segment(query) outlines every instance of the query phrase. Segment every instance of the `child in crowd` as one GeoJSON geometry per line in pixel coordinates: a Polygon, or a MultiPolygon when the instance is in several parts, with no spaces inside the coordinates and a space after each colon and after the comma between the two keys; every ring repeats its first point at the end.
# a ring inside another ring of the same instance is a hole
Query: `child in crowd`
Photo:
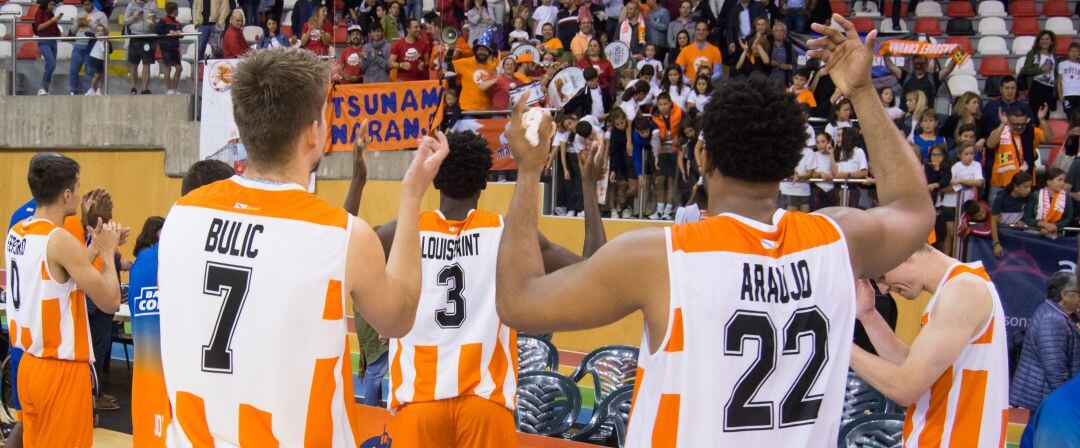
{"type": "Polygon", "coordinates": [[[698,164],[698,155],[696,151],[699,133],[697,120],[686,114],[681,121],[676,132],[677,164],[679,175],[678,189],[679,193],[679,202],[685,204],[688,200],[693,185],[697,183],[702,174],[698,164]]]}
{"type": "Polygon", "coordinates": [[[844,98],[835,103],[830,119],[824,130],[831,137],[833,141],[837,141],[839,136],[839,129],[847,128],[852,126],[853,108],[851,101],[844,98]]]}
{"type": "MultiPolygon", "coordinates": [[[[927,180],[930,195],[933,203],[938,204],[942,191],[951,185],[951,162],[946,146],[938,144],[931,147],[929,152],[929,156],[924,162],[924,173],[927,180]]],[[[937,229],[937,234],[944,235],[944,227],[937,229]]]]}
{"type": "Polygon", "coordinates": [[[564,143],[562,163],[569,177],[564,176],[565,183],[564,188],[568,194],[568,204],[566,216],[575,217],[584,217],[584,208],[582,184],[582,178],[579,157],[587,149],[594,150],[604,143],[601,127],[596,117],[589,115],[581,118],[573,127],[574,131],[570,136],[570,143],[564,143]]]}
{"type": "Polygon", "coordinates": [[[814,174],[816,158],[816,154],[813,147],[804,147],[800,160],[796,166],[793,175],[784,181],[780,182],[780,190],[779,207],[789,211],[800,211],[806,213],[810,212],[811,185],[807,182],[814,174]]]}
{"type": "Polygon", "coordinates": [[[633,123],[638,118],[639,112],[646,112],[642,110],[642,104],[652,88],[647,83],[636,82],[628,86],[621,96],[622,101],[619,107],[623,110],[629,120],[633,123]]]}
{"type": "Polygon", "coordinates": [[[952,254],[953,240],[956,236],[956,230],[957,204],[975,199],[976,191],[982,187],[984,183],[983,171],[980,163],[974,160],[974,146],[970,144],[958,148],[959,162],[952,165],[950,186],[944,190],[938,203],[941,218],[945,223],[946,236],[940,241],[941,245],[938,249],[948,254],[952,254]]]}
{"type": "Polygon", "coordinates": [[[805,67],[800,67],[794,74],[792,84],[787,91],[795,96],[797,101],[807,105],[812,108],[818,107],[813,92],[815,86],[808,84],[811,74],[810,70],[805,67]]]}
{"type": "Polygon", "coordinates": [[[981,238],[992,237],[996,242],[998,237],[997,228],[992,216],[990,207],[983,201],[973,199],[964,202],[961,208],[962,213],[960,218],[959,225],[955,227],[955,233],[957,238],[964,239],[970,236],[983,237],[981,238]]]}
{"type": "Polygon", "coordinates": [[[703,112],[706,105],[712,93],[713,86],[710,80],[709,76],[699,76],[695,78],[692,90],[686,100],[687,110],[693,110],[695,114],[703,112]]]}
{"type": "Polygon", "coordinates": [[[661,93],[660,87],[653,82],[656,72],[653,66],[649,65],[645,65],[638,71],[636,79],[628,84],[628,86],[634,86],[642,84],[648,87],[647,93],[643,100],[639,100],[639,106],[648,109],[652,108],[655,104],[657,96],[661,93]]]}
{"type": "Polygon", "coordinates": [[[535,25],[534,31],[534,35],[546,37],[543,29],[545,25],[552,25],[551,36],[554,37],[554,26],[558,13],[558,7],[552,5],[552,0],[541,0],[541,4],[534,10],[531,16],[535,25]]]}
{"type": "Polygon", "coordinates": [[[165,69],[163,73],[167,89],[166,95],[177,94],[181,73],[180,35],[184,26],[177,20],[178,8],[177,3],[170,1],[165,4],[166,16],[158,21],[156,28],[156,34],[164,37],[158,39],[161,56],[160,62],[165,69]]]}
{"type": "MultiPolygon", "coordinates": [[[[660,144],[659,133],[649,118],[643,115],[639,115],[632,121],[633,131],[631,135],[633,170],[638,176],[639,184],[647,190],[639,194],[643,202],[651,197],[649,190],[654,173],[655,153],[659,148],[660,144]]],[[[652,208],[652,204],[642,203],[640,209],[641,213],[652,208]]]]}
{"type": "MultiPolygon", "coordinates": [[[[90,59],[87,65],[87,70],[88,74],[92,74],[91,88],[87,91],[86,95],[92,96],[97,95],[101,95],[101,88],[103,81],[104,62],[109,52],[107,49],[109,45],[105,39],[95,39],[89,55],[90,59]]],[[[95,27],[95,36],[100,37],[107,36],[108,33],[106,27],[100,24],[95,27]]]]}
{"type": "Polygon", "coordinates": [[[879,91],[879,96],[888,116],[894,121],[898,120],[904,116],[904,112],[897,104],[895,96],[895,91],[890,87],[882,87],[879,91]]]}
{"type": "Polygon", "coordinates": [[[962,124],[957,131],[957,136],[954,147],[950,148],[949,155],[955,155],[957,148],[971,143],[975,149],[975,159],[982,164],[985,147],[985,139],[976,139],[977,135],[977,130],[975,125],[971,124],[962,124]]]}
{"type": "MultiPolygon", "coordinates": [[[[838,134],[839,138],[835,141],[835,148],[833,152],[836,168],[834,172],[834,179],[865,179],[870,171],[865,151],[860,147],[861,137],[857,128],[852,127],[840,128],[838,134]]],[[[847,204],[851,207],[857,207],[862,196],[862,187],[857,184],[847,184],[848,199],[847,204]]],[[[840,204],[839,195],[833,199],[833,204],[840,204]]],[[[844,190],[840,189],[838,193],[844,190]]]]}
{"type": "Polygon", "coordinates": [[[675,106],[669,95],[665,92],[658,96],[656,102],[656,110],[652,117],[655,126],[659,134],[660,142],[657,159],[655,163],[656,175],[654,179],[654,199],[657,203],[657,210],[649,219],[671,219],[676,205],[674,204],[677,191],[676,178],[677,158],[675,147],[676,131],[682,119],[683,112],[675,106]]]}
{"type": "Polygon", "coordinates": [[[559,161],[556,165],[558,169],[555,175],[555,179],[558,179],[558,186],[556,192],[556,206],[555,211],[558,216],[565,216],[568,212],[569,200],[570,194],[565,187],[565,183],[571,181],[571,174],[568,168],[565,155],[567,146],[572,138],[572,134],[575,128],[575,123],[579,120],[572,114],[560,113],[555,115],[555,120],[557,124],[557,129],[552,142],[552,148],[558,148],[558,157],[559,161]]]}
{"type": "Polygon", "coordinates": [[[458,99],[458,93],[456,90],[447,88],[444,92],[444,118],[443,122],[440,126],[441,130],[445,131],[453,127],[461,117],[461,108],[458,99]]]}
{"type": "Polygon", "coordinates": [[[645,46],[643,58],[636,63],[635,65],[638,70],[642,70],[646,66],[651,66],[653,69],[653,76],[649,80],[652,85],[659,88],[661,83],[660,76],[664,72],[662,63],[656,59],[657,50],[655,45],[649,44],[645,46]]]}
{"type": "Polygon", "coordinates": [[[937,125],[938,121],[936,113],[932,108],[924,111],[918,118],[921,131],[913,137],[912,142],[920,147],[920,159],[925,161],[928,157],[930,147],[940,144],[947,144],[944,137],[937,135],[937,125]]]}
{"type": "Polygon", "coordinates": [[[1059,168],[1053,167],[1046,171],[1046,185],[1031,197],[1025,210],[1024,219],[1027,226],[1033,229],[1038,229],[1039,233],[1052,239],[1056,239],[1062,228],[1072,221],[1073,215],[1073,202],[1065,188],[1065,181],[1066,173],[1059,168]]]}
{"type": "Polygon", "coordinates": [[[608,116],[611,127],[605,134],[605,139],[608,143],[610,166],[610,181],[608,198],[610,202],[611,218],[619,218],[621,213],[621,217],[627,219],[631,217],[633,206],[633,201],[637,193],[637,176],[631,156],[631,148],[629,142],[631,130],[630,123],[622,109],[616,108],[608,116]]]}
{"type": "Polygon", "coordinates": [[[675,105],[681,109],[687,112],[687,98],[691,92],[691,88],[687,86],[681,70],[681,66],[675,65],[671,65],[664,73],[661,85],[661,91],[668,93],[675,105]]]}
{"type": "MultiPolygon", "coordinates": [[[[1031,175],[1026,172],[1018,172],[1011,180],[1004,193],[998,196],[992,206],[992,218],[997,226],[1003,225],[1024,230],[1027,226],[1023,219],[1025,210],[1030,200],[1032,185],[1031,175]]],[[[1004,253],[999,239],[995,236],[993,249],[996,256],[1000,257],[1004,253]]]]}
{"type": "Polygon", "coordinates": [[[812,177],[821,178],[824,182],[813,184],[811,190],[811,211],[834,205],[832,194],[834,187],[832,181],[836,172],[837,168],[833,153],[834,140],[830,134],[825,131],[816,135],[816,150],[812,164],[812,177]]]}
{"type": "Polygon", "coordinates": [[[1064,110],[1067,117],[1073,116],[1073,111],[1080,107],[1080,43],[1072,42],[1068,48],[1068,59],[1058,64],[1058,92],[1064,106],[1064,110]]]}

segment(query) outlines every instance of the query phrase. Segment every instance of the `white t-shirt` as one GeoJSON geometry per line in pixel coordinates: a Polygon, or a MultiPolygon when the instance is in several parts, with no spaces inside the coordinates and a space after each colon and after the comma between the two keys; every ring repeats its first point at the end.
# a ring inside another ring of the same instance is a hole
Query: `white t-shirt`
{"type": "Polygon", "coordinates": [[[674,220],[675,224],[680,224],[696,222],[700,221],[702,219],[701,215],[701,211],[697,204],[693,204],[686,206],[677,208],[676,211],[674,220]]]}
{"type": "Polygon", "coordinates": [[[669,87],[668,92],[672,99],[672,100],[681,110],[686,111],[686,102],[687,98],[691,92],[691,89],[687,86],[683,85],[681,90],[676,86],[673,85],[669,87]]]}
{"type": "MultiPolygon", "coordinates": [[[[661,89],[657,86],[650,82],[649,85],[650,89],[643,100],[640,103],[640,105],[650,105],[654,104],[656,97],[661,93],[661,89]]],[[[638,79],[634,79],[628,83],[626,88],[628,89],[634,86],[639,82],[642,82],[638,79]]]]}
{"type": "Polygon", "coordinates": [[[1038,65],[1040,66],[1049,65],[1052,69],[1048,72],[1037,74],[1033,79],[1034,81],[1047,86],[1055,86],[1055,70],[1054,70],[1056,61],[1054,55],[1040,55],[1038,55],[1038,65]]]}
{"type": "Polygon", "coordinates": [[[542,6],[537,6],[532,15],[532,17],[535,21],[534,36],[542,36],[542,28],[545,23],[550,23],[554,26],[557,19],[558,11],[558,7],[551,5],[540,5],[542,6]]]}
{"type": "MultiPolygon", "coordinates": [[[[810,184],[805,182],[794,182],[782,181],[780,184],[780,194],[790,196],[798,196],[805,197],[811,194],[810,184]]],[[[816,152],[810,148],[803,148],[802,156],[795,169],[795,174],[803,175],[814,170],[814,164],[816,161],[816,152]]]]}
{"type": "MultiPolygon", "coordinates": [[[[974,179],[983,180],[983,172],[980,162],[973,161],[969,166],[959,162],[954,164],[951,169],[952,179],[970,180],[974,179]]],[[[937,206],[948,207],[956,207],[957,201],[957,192],[950,192],[941,196],[937,206]]],[[[957,185],[955,187],[959,189],[963,192],[963,201],[961,201],[961,205],[965,202],[974,198],[975,191],[974,188],[957,185]]]]}
{"type": "Polygon", "coordinates": [[[811,150],[812,153],[816,147],[816,133],[812,125],[808,123],[806,127],[806,131],[808,136],[807,140],[805,144],[807,148],[811,150]]]}
{"type": "Polygon", "coordinates": [[[1065,59],[1058,66],[1058,73],[1061,79],[1064,96],[1080,96],[1080,62],[1073,62],[1065,59]]]}
{"type": "Polygon", "coordinates": [[[894,106],[892,107],[886,108],[886,114],[894,121],[899,119],[904,116],[904,111],[898,107],[894,106]]]}
{"type": "Polygon", "coordinates": [[[640,107],[638,103],[634,98],[630,98],[630,99],[622,102],[619,106],[625,113],[629,123],[632,123],[636,116],[640,107]]]}
{"type": "Polygon", "coordinates": [[[830,123],[825,126],[824,132],[832,137],[834,143],[837,143],[837,138],[839,134],[841,129],[851,127],[852,125],[850,121],[839,121],[835,123],[837,124],[830,123]]]}
{"type": "MultiPolygon", "coordinates": [[[[572,132],[573,141],[571,145],[567,147],[567,152],[576,154],[581,152],[585,149],[586,142],[591,139],[587,139],[582,137],[575,132],[572,132]]],[[[599,135],[603,134],[603,131],[596,117],[590,116],[585,116],[579,121],[589,123],[593,128],[593,135],[592,139],[594,139],[599,135]]]]}
{"type": "Polygon", "coordinates": [[[664,74],[663,66],[661,62],[654,59],[642,59],[636,64],[636,68],[639,72],[644,65],[651,65],[654,69],[654,77],[649,81],[653,84],[658,86],[660,77],[664,74]]]}
{"type": "Polygon", "coordinates": [[[557,146],[564,143],[569,141],[572,135],[572,131],[556,131],[556,132],[553,138],[552,145],[557,146]]]}
{"type": "Polygon", "coordinates": [[[590,116],[597,117],[604,115],[605,111],[604,108],[603,97],[600,89],[598,88],[593,89],[586,87],[586,88],[591,96],[592,102],[590,116]]]}
{"type": "Polygon", "coordinates": [[[709,95],[704,95],[698,94],[695,90],[691,90],[691,91],[686,97],[686,103],[693,103],[695,108],[700,111],[704,111],[705,106],[709,99],[709,95]]]}
{"type": "MultiPolygon", "coordinates": [[[[827,155],[817,151],[816,150],[813,154],[812,170],[819,172],[829,172],[830,170],[832,155],[827,155]]],[[[825,192],[831,191],[834,187],[834,183],[828,182],[815,184],[825,192]]]]}
{"type": "Polygon", "coordinates": [[[847,160],[837,162],[837,167],[838,171],[850,173],[854,173],[868,168],[867,158],[866,157],[865,152],[862,148],[854,147],[852,157],[847,160]]]}

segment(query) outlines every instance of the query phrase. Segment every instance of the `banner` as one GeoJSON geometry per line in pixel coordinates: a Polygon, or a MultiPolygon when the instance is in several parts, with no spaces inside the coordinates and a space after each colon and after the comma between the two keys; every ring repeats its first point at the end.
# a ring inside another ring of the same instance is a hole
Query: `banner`
{"type": "Polygon", "coordinates": [[[998,232],[1004,251],[1003,258],[994,257],[992,241],[988,238],[972,237],[967,239],[969,261],[982,261],[1000,296],[1007,319],[1006,327],[1010,336],[1019,328],[1026,328],[1030,317],[1034,311],[1046,298],[1046,281],[1056,271],[1074,271],[1077,258],[1077,240],[1071,237],[1063,237],[1053,240],[1034,233],[1002,228],[998,232]]]}
{"type": "Polygon", "coordinates": [[[492,153],[493,171],[516,170],[517,166],[512,156],[504,135],[505,129],[509,122],[509,117],[481,118],[468,118],[464,117],[458,120],[450,130],[455,132],[472,131],[477,133],[485,138],[492,153]]]}
{"type": "Polygon", "coordinates": [[[918,55],[930,58],[938,58],[947,56],[953,59],[957,65],[964,62],[968,56],[959,44],[937,43],[924,42],[909,40],[890,40],[882,43],[878,51],[878,55],[918,55]]]}
{"type": "Polygon", "coordinates": [[[232,166],[239,174],[243,174],[247,165],[247,154],[241,142],[233,116],[233,107],[230,90],[238,59],[229,59],[225,60],[211,60],[204,64],[202,82],[202,96],[200,130],[199,160],[210,159],[220,160],[232,166]]]}
{"type": "Polygon", "coordinates": [[[368,132],[372,139],[368,150],[396,150],[416,147],[417,139],[427,135],[442,123],[444,86],[438,81],[411,81],[407,82],[337,85],[332,86],[326,113],[329,129],[326,145],[326,152],[351,151],[358,132],[368,132]],[[361,124],[366,118],[369,122],[367,130],[361,129],[361,124]]]}

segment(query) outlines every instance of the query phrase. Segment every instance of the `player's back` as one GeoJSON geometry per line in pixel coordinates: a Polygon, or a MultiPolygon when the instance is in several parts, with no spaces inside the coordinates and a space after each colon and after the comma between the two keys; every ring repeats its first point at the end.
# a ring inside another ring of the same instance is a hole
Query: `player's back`
{"type": "Polygon", "coordinates": [[[422,272],[421,294],[413,327],[405,337],[390,341],[391,397],[389,407],[396,408],[407,403],[415,403],[476,395],[513,410],[516,381],[517,350],[515,332],[501,323],[496,311],[495,296],[495,280],[497,257],[503,225],[501,216],[474,209],[464,221],[449,221],[438,211],[424,211],[420,217],[422,272]]]}
{"type": "Polygon", "coordinates": [[[167,431],[168,446],[237,446],[357,446],[350,421],[353,417],[353,381],[346,338],[344,275],[352,218],[343,210],[329,205],[295,184],[275,184],[235,177],[200,188],[181,198],[169,212],[159,243],[159,299],[162,363],[173,416],[167,431]]]}
{"type": "Polygon", "coordinates": [[[846,242],[838,226],[825,216],[777,210],[771,226],[729,213],[667,229],[667,252],[670,298],[667,333],[655,353],[650,353],[648,333],[644,334],[627,446],[682,447],[745,446],[775,447],[830,446],[836,443],[855,318],[854,280],[846,242]]]}
{"type": "Polygon", "coordinates": [[[931,311],[939,298],[940,292],[948,282],[960,276],[975,277],[984,282],[992,301],[991,316],[977,336],[970,339],[953,364],[947,368],[926,393],[906,409],[904,431],[904,446],[909,448],[961,446],[995,448],[1003,445],[1007,423],[1009,382],[1007,341],[1005,330],[1005,316],[997,290],[980,262],[966,264],[958,263],[950,268],[928,304],[921,320],[922,326],[934,318],[931,311]]]}

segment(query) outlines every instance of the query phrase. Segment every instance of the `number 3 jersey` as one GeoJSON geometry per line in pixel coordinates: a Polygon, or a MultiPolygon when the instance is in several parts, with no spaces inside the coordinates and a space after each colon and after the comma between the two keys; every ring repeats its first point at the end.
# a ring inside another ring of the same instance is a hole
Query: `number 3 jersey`
{"type": "Polygon", "coordinates": [[[426,211],[420,214],[420,237],[422,261],[422,284],[419,304],[413,327],[405,337],[390,342],[390,408],[395,409],[406,404],[475,395],[512,409],[515,405],[517,353],[516,333],[501,323],[496,310],[495,294],[497,257],[503,225],[501,216],[474,209],[464,221],[448,221],[439,211],[426,211]]]}
{"type": "Polygon", "coordinates": [[[159,240],[159,303],[162,363],[172,414],[166,433],[167,446],[289,446],[356,447],[353,380],[346,338],[344,275],[352,219],[343,209],[331,206],[295,184],[271,184],[235,177],[205,186],[179,199],[170,211],[159,240]]]}
{"type": "Polygon", "coordinates": [[[703,447],[726,446],[771,447],[813,447],[836,446],[855,321],[854,280],[845,239],[838,226],[825,216],[777,210],[770,226],[729,213],[667,229],[667,255],[670,283],[670,301],[667,331],[656,353],[650,353],[647,330],[642,341],[627,447],[703,447]]]}

